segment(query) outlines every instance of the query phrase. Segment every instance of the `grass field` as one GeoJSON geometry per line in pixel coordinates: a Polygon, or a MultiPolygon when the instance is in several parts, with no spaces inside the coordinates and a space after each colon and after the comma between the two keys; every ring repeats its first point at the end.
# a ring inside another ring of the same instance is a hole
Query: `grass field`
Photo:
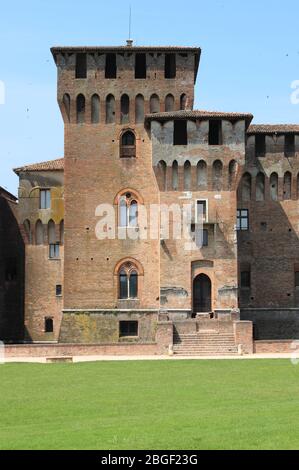
{"type": "Polygon", "coordinates": [[[299,449],[299,369],[286,360],[255,360],[251,361],[180,361],[110,362],[42,365],[36,364],[9,364],[0,366],[0,449],[149,449],[183,450],[226,449],[299,449]]]}

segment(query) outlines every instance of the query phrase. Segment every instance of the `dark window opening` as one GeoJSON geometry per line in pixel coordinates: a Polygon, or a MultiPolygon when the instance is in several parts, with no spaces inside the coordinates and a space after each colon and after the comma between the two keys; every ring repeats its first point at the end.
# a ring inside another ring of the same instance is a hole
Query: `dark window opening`
{"type": "Polygon", "coordinates": [[[17,260],[14,258],[10,258],[5,261],[5,281],[8,282],[12,282],[16,281],[17,277],[17,260]]]}
{"type": "Polygon", "coordinates": [[[80,53],[79,52],[76,56],[76,78],[79,79],[83,79],[87,78],[87,58],[86,54],[80,53]]]}
{"type": "Polygon", "coordinates": [[[299,288],[299,271],[296,271],[295,274],[295,287],[298,288],[299,288]]]}
{"type": "Polygon", "coordinates": [[[266,144],[265,135],[256,135],[255,138],[255,148],[256,158],[263,157],[265,156],[266,150],[266,144]]]}
{"type": "Polygon", "coordinates": [[[117,69],[116,58],[116,54],[111,53],[106,55],[105,77],[107,79],[116,79],[117,77],[117,69]]]}
{"type": "Polygon", "coordinates": [[[124,94],[121,98],[121,124],[125,124],[129,122],[130,103],[130,100],[128,95],[124,94]]]}
{"type": "Polygon", "coordinates": [[[295,137],[296,136],[287,134],[286,136],[285,134],[285,156],[288,157],[294,157],[295,153],[295,137]]]}
{"type": "Polygon", "coordinates": [[[85,98],[81,93],[77,98],[77,123],[80,124],[84,123],[85,121],[85,98]]]}
{"type": "Polygon", "coordinates": [[[127,131],[122,135],[121,140],[120,154],[120,158],[135,158],[136,156],[136,139],[134,133],[131,131],[127,131]]]}
{"type": "Polygon", "coordinates": [[[56,285],[56,296],[61,296],[62,294],[62,285],[56,285]]]}
{"type": "Polygon", "coordinates": [[[54,323],[52,318],[45,318],[45,333],[53,333],[54,331],[54,323]]]}
{"type": "Polygon", "coordinates": [[[242,271],[241,274],[241,288],[250,288],[251,286],[251,272],[249,271],[242,271]]]}
{"type": "Polygon", "coordinates": [[[176,55],[174,54],[166,54],[165,57],[165,78],[168,79],[172,79],[176,77],[176,55]]]}
{"type": "Polygon", "coordinates": [[[208,245],[208,236],[209,234],[207,229],[204,229],[203,232],[203,238],[202,243],[203,247],[207,247],[208,245]]]}
{"type": "Polygon", "coordinates": [[[209,145],[221,145],[222,143],[222,122],[218,120],[211,120],[209,123],[209,145]]]}
{"type": "Polygon", "coordinates": [[[187,145],[187,121],[181,120],[183,121],[174,121],[174,139],[173,141],[174,145],[187,145]]]}
{"type": "Polygon", "coordinates": [[[249,229],[249,211],[248,209],[242,210],[244,209],[238,210],[237,211],[237,231],[248,231],[249,229]]]}
{"type": "Polygon", "coordinates": [[[122,337],[137,337],[138,335],[138,321],[120,321],[119,326],[119,336],[122,337]]]}
{"type": "Polygon", "coordinates": [[[146,79],[147,69],[146,58],[146,54],[142,53],[137,53],[135,57],[135,78],[138,79],[146,79]]]}

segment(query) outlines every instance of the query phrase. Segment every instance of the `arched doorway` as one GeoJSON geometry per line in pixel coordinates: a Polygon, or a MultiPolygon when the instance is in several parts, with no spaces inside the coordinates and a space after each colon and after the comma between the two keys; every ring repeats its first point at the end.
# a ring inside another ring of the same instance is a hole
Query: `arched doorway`
{"type": "Polygon", "coordinates": [[[208,276],[204,274],[200,274],[194,279],[193,284],[193,315],[196,315],[198,313],[207,313],[212,311],[211,298],[211,281],[208,276]]]}

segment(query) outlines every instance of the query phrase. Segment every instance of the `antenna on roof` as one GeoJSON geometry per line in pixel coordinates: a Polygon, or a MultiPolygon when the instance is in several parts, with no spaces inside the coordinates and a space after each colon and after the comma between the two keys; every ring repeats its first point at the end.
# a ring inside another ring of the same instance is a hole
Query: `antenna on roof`
{"type": "Polygon", "coordinates": [[[129,39],[127,41],[127,45],[128,47],[132,47],[133,43],[133,40],[131,38],[131,33],[132,17],[132,8],[130,4],[129,11],[129,39]]]}

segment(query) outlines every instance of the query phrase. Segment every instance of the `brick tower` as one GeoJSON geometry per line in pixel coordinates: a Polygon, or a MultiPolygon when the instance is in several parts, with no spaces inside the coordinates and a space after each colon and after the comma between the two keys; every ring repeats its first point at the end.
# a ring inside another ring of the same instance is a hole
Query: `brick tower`
{"type": "Polygon", "coordinates": [[[160,204],[160,195],[152,160],[152,142],[144,118],[147,114],[192,109],[194,100],[194,85],[200,60],[200,49],[176,47],[133,47],[129,41],[126,47],[53,47],[52,51],[58,70],[58,100],[65,126],[65,251],[64,274],[64,312],[60,337],[60,341],[75,341],[79,322],[80,337],[87,341],[118,340],[119,330],[115,318],[126,328],[135,330],[134,321],[139,320],[139,336],[144,340],[152,340],[154,336],[154,326],[160,307],[160,240],[123,240],[115,239],[99,240],[94,233],[99,219],[95,213],[100,204],[114,205],[118,215],[121,202],[128,205],[128,218],[134,218],[134,202],[148,209],[151,204],[160,204]],[[120,292],[119,270],[123,270],[124,289],[133,292],[120,292]],[[134,293],[136,274],[138,275],[138,294],[134,293]],[[87,314],[88,318],[85,334],[84,327],[87,314]],[[90,329],[91,317],[95,323],[90,329]]]}

